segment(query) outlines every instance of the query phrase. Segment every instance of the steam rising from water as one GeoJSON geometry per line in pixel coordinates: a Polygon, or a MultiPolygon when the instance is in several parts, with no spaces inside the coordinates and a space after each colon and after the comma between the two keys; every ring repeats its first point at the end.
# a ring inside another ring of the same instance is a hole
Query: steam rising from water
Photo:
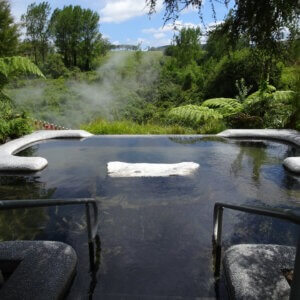
{"type": "Polygon", "coordinates": [[[102,117],[110,120],[119,118],[120,110],[135,98],[140,97],[137,93],[139,90],[152,85],[158,77],[159,54],[140,53],[138,52],[112,52],[109,58],[92,76],[93,78],[89,80],[76,79],[38,80],[27,81],[23,87],[15,89],[11,89],[7,92],[12,98],[18,110],[22,110],[29,111],[34,118],[39,119],[74,129],[78,128],[83,123],[88,122],[98,117],[102,117]]]}

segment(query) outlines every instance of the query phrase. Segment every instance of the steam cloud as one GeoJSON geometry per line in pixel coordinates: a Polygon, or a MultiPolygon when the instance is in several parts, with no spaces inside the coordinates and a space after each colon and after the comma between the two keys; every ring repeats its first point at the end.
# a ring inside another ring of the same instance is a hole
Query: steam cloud
{"type": "Polygon", "coordinates": [[[159,72],[157,67],[159,59],[147,53],[131,52],[111,52],[109,59],[100,67],[96,71],[95,81],[73,80],[60,79],[47,81],[37,80],[31,80],[22,87],[15,89],[9,89],[8,93],[13,100],[18,110],[29,111],[34,118],[53,123],[74,129],[79,128],[80,124],[88,122],[98,117],[105,118],[111,120],[118,118],[120,110],[136,97],[139,89],[151,86],[158,77],[159,72]]]}

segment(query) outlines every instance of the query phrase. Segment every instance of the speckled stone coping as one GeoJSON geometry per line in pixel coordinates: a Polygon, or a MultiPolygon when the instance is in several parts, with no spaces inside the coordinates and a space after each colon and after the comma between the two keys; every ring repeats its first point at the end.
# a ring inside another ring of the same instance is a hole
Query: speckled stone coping
{"type": "Polygon", "coordinates": [[[292,247],[276,245],[252,244],[240,244],[229,248],[225,253],[223,261],[227,284],[232,299],[249,299],[253,300],[270,299],[277,300],[289,299],[290,287],[286,279],[281,271],[285,269],[290,270],[294,268],[294,264],[296,249],[292,247]]]}
{"type": "Polygon", "coordinates": [[[19,300],[62,299],[68,290],[75,274],[77,261],[77,256],[74,250],[71,246],[60,242],[46,241],[9,241],[0,243],[0,269],[4,272],[12,273],[8,279],[0,289],[0,299],[19,300]]]}
{"type": "Polygon", "coordinates": [[[83,130],[42,130],[11,141],[7,143],[0,146],[0,171],[37,171],[42,169],[46,167],[48,163],[46,159],[41,157],[22,157],[14,156],[15,153],[27,147],[36,142],[49,139],[62,138],[85,138],[93,135],[83,130]]]}
{"type": "MultiPolygon", "coordinates": [[[[229,138],[255,138],[270,139],[274,139],[289,142],[294,144],[300,147],[300,133],[295,130],[287,130],[265,129],[229,129],[217,134],[217,136],[229,138]]],[[[288,157],[283,161],[283,165],[289,170],[296,173],[300,174],[300,157],[288,157]]]]}

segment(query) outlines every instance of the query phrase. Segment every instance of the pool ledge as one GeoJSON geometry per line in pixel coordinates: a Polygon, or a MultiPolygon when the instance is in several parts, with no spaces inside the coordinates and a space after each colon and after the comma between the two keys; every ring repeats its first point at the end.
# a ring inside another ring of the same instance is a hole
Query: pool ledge
{"type": "MultiPolygon", "coordinates": [[[[272,129],[228,129],[216,135],[218,136],[228,138],[255,138],[272,139],[289,142],[294,144],[299,147],[300,145],[300,133],[295,130],[288,130],[284,129],[280,130],[272,129]]],[[[300,174],[300,157],[288,157],[283,161],[283,165],[289,170],[295,173],[300,174]]]]}
{"type": "Polygon", "coordinates": [[[241,244],[230,247],[225,253],[223,263],[226,277],[227,287],[229,288],[230,298],[238,300],[241,299],[289,299],[290,289],[288,282],[284,276],[283,270],[293,270],[296,250],[294,247],[268,244],[241,244]]]}
{"type": "Polygon", "coordinates": [[[11,141],[7,142],[6,144],[0,145],[0,171],[37,171],[41,170],[47,166],[48,162],[45,158],[39,157],[22,157],[14,156],[14,154],[36,142],[45,140],[49,139],[64,138],[85,138],[93,135],[83,130],[43,130],[41,131],[37,131],[33,133],[11,141]]]}

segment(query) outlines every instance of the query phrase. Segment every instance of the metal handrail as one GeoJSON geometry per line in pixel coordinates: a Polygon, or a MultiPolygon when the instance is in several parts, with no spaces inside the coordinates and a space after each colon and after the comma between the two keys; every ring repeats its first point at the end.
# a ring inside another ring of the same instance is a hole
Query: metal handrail
{"type": "Polygon", "coordinates": [[[70,205],[80,205],[85,204],[86,208],[87,229],[88,233],[88,239],[89,243],[94,241],[95,237],[96,237],[99,224],[99,220],[97,203],[99,200],[92,198],[73,198],[69,199],[36,199],[30,200],[32,199],[22,200],[0,200],[0,210],[17,209],[31,208],[40,207],[59,206],[70,205]],[[92,206],[93,212],[93,224],[91,218],[91,214],[90,210],[92,206]]]}
{"type": "MultiPolygon", "coordinates": [[[[259,207],[243,205],[234,205],[225,203],[221,203],[217,202],[214,207],[213,232],[213,248],[215,263],[215,276],[220,276],[221,260],[221,246],[222,232],[223,210],[225,208],[248,213],[272,217],[280,219],[291,222],[298,225],[300,224],[300,209],[285,209],[271,208],[259,207]]],[[[298,243],[296,252],[296,256],[294,266],[294,272],[290,295],[290,299],[295,300],[300,298],[300,238],[298,238],[298,243]]]]}

